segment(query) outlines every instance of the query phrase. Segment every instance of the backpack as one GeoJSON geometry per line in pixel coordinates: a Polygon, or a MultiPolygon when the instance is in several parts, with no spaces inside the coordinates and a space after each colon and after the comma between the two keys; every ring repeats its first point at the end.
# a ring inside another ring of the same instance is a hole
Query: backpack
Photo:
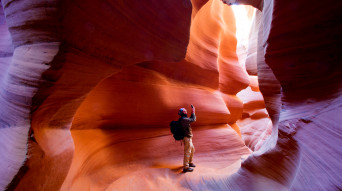
{"type": "Polygon", "coordinates": [[[171,121],[170,123],[170,127],[171,133],[172,133],[175,140],[178,141],[183,140],[184,136],[185,138],[185,133],[181,124],[180,120],[176,121],[171,121]]]}

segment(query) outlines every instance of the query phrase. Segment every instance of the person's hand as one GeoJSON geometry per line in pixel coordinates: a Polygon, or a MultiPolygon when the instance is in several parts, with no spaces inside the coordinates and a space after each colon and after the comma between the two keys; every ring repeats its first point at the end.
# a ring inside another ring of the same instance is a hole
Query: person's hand
{"type": "Polygon", "coordinates": [[[195,108],[191,103],[192,112],[195,113],[195,108]]]}

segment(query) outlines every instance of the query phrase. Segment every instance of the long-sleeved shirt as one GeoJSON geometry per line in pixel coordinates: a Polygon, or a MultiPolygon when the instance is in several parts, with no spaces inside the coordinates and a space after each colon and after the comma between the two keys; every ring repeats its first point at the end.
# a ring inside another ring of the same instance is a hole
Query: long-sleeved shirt
{"type": "Polygon", "coordinates": [[[181,124],[183,128],[185,133],[185,137],[187,137],[191,138],[193,136],[192,131],[190,124],[191,123],[196,121],[196,116],[194,112],[192,112],[191,116],[189,117],[191,118],[189,118],[185,116],[183,116],[180,118],[181,124]]]}

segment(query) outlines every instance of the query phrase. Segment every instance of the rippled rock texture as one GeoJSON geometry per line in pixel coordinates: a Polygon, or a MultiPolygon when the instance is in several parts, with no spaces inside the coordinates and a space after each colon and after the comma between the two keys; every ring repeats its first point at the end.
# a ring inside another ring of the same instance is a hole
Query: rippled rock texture
{"type": "Polygon", "coordinates": [[[242,56],[237,49],[235,18],[231,7],[219,0],[113,1],[61,1],[27,0],[19,1],[1,0],[0,18],[0,120],[1,130],[0,139],[0,189],[17,190],[159,190],[168,189],[187,190],[342,190],[341,169],[339,159],[342,155],[341,142],[341,82],[342,78],[341,37],[342,3],[330,0],[324,3],[305,0],[290,2],[275,0],[246,0],[233,2],[256,6],[247,54],[242,56]],[[190,103],[195,105],[198,119],[194,126],[195,161],[197,165],[194,173],[180,174],[182,160],[182,146],[175,142],[170,134],[168,123],[176,119],[179,106],[189,108],[190,103]]]}

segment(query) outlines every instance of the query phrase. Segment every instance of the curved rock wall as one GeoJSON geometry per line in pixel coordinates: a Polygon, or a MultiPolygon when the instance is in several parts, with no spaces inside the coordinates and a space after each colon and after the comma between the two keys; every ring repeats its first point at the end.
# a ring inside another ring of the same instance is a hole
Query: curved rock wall
{"type": "Polygon", "coordinates": [[[342,188],[340,174],[341,166],[336,158],[341,155],[341,148],[333,146],[341,144],[341,129],[339,125],[341,118],[336,114],[341,112],[341,76],[342,58],[340,54],[341,32],[341,23],[337,21],[342,18],[342,14],[339,10],[342,6],[341,2],[331,1],[324,2],[324,6],[318,1],[313,2],[305,0],[288,4],[281,1],[274,1],[273,18],[267,47],[265,53],[265,61],[272,70],[282,87],[282,105],[279,122],[279,134],[278,145],[289,153],[289,162],[293,169],[293,181],[289,182],[292,190],[311,190],[315,189],[338,190],[342,188]],[[290,141],[298,147],[290,147],[282,143],[290,141]],[[289,15],[290,10],[293,14],[289,15]]]}
{"type": "MultiPolygon", "coordinates": [[[[250,67],[249,73],[258,73],[260,88],[264,96],[266,105],[273,122],[272,136],[262,147],[245,161],[238,173],[225,180],[224,186],[220,185],[215,188],[254,190],[267,189],[302,190],[341,190],[339,171],[341,166],[335,156],[340,156],[340,148],[331,145],[340,145],[340,135],[339,118],[336,114],[341,112],[341,58],[338,54],[342,50],[338,47],[341,37],[339,33],[341,25],[336,21],[341,18],[341,13],[337,9],[341,8],[341,4],[334,2],[325,2],[323,7],[321,2],[298,1],[288,4],[281,1],[264,1],[260,23],[259,34],[257,38],[258,44],[256,60],[258,71],[250,67]],[[245,182],[237,185],[232,183],[245,182]],[[310,13],[315,12],[314,16],[310,13]]],[[[253,65],[253,52],[250,52],[250,64],[253,65]]]]}
{"type": "MultiPolygon", "coordinates": [[[[47,9],[51,3],[42,4],[38,2],[20,2],[2,1],[1,14],[1,51],[1,83],[0,87],[1,91],[1,97],[0,101],[1,109],[0,115],[1,119],[0,123],[1,129],[1,151],[2,153],[0,169],[1,179],[0,189],[4,189],[21,167],[26,157],[28,132],[30,127],[30,115],[32,103],[32,98],[38,90],[41,74],[44,71],[48,68],[47,63],[51,62],[58,50],[59,44],[55,39],[55,35],[51,32],[55,22],[49,22],[50,16],[55,12],[55,8],[47,9]]],[[[52,8],[55,3],[52,2],[52,8]]]]}
{"type": "MultiPolygon", "coordinates": [[[[169,61],[180,60],[184,55],[189,36],[189,31],[191,8],[191,3],[186,1],[157,3],[150,1],[132,6],[136,2],[112,2],[108,1],[93,5],[87,2],[54,1],[22,1],[18,2],[8,1],[2,1],[12,38],[13,45],[18,53],[18,59],[23,60],[18,64],[14,64],[20,74],[20,80],[30,76],[29,84],[25,81],[19,81],[29,90],[22,89],[24,93],[35,92],[24,100],[30,103],[22,109],[27,109],[26,116],[20,118],[27,119],[26,132],[31,124],[34,133],[30,136],[37,142],[30,142],[29,159],[25,164],[31,169],[25,174],[20,183],[12,183],[19,189],[45,189],[50,190],[59,188],[65,177],[72,159],[74,147],[69,129],[75,112],[87,93],[101,80],[119,71],[122,66],[148,60],[165,60],[169,61]],[[154,24],[147,27],[143,24],[147,20],[154,24]],[[32,182],[30,177],[35,177],[37,181],[32,182]],[[63,168],[59,168],[60,162],[64,164],[63,168]],[[108,22],[98,22],[102,18],[108,22]],[[25,75],[25,71],[30,71],[30,75],[25,75]],[[149,9],[140,9],[146,5],[149,9]],[[133,11],[131,7],[137,7],[133,11]],[[41,182],[47,182],[43,186],[41,182]],[[155,10],[165,10],[160,12],[155,10]],[[93,17],[90,13],[95,13],[93,17]]],[[[16,166],[19,168],[24,160],[22,155],[20,165],[16,166]]],[[[27,140],[20,138],[24,145],[27,140]]],[[[10,177],[4,185],[8,184],[10,177]]],[[[19,116],[17,113],[11,116],[19,116]]],[[[23,137],[27,137],[24,132],[23,137]]],[[[25,153],[25,149],[20,149],[25,153]]]]}
{"type": "Polygon", "coordinates": [[[243,102],[237,98],[235,94],[249,85],[249,77],[239,64],[236,52],[235,26],[233,13],[230,7],[226,7],[220,1],[209,1],[192,14],[192,22],[190,30],[190,40],[185,59],[179,62],[149,61],[126,67],[119,72],[105,79],[92,90],[76,112],[71,130],[75,146],[74,158],[62,189],[74,189],[78,190],[89,189],[90,184],[97,189],[119,189],[125,187],[132,189],[160,189],[168,187],[176,181],[176,187],[182,189],[172,171],[179,173],[179,168],[181,164],[182,152],[179,144],[175,144],[170,135],[168,125],[170,121],[178,119],[177,112],[178,108],[183,107],[189,108],[190,102],[196,106],[196,113],[199,120],[194,124],[194,143],[196,147],[196,164],[202,164],[203,171],[212,171],[216,169],[227,167],[235,161],[233,173],[238,168],[241,155],[246,155],[251,153],[243,143],[239,135],[239,127],[234,123],[242,116],[243,102]],[[152,186],[147,186],[148,176],[173,176],[160,186],[156,181],[152,186]],[[143,173],[135,183],[127,187],[127,181],[143,173]],[[106,178],[101,181],[93,180],[101,174],[106,174],[106,178]],[[214,165],[211,156],[216,156],[214,165]],[[156,166],[165,170],[155,170],[156,166]],[[84,149],[84,145],[88,145],[88,150],[84,149]]]}

